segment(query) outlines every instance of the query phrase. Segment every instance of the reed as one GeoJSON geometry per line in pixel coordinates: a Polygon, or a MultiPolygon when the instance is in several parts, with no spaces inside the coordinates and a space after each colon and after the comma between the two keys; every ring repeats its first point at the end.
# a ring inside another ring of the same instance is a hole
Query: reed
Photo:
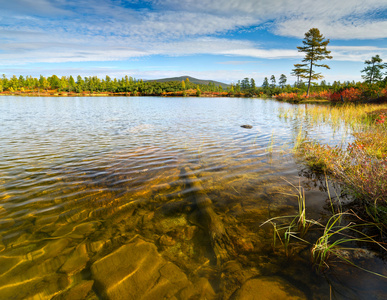
{"type": "Polygon", "coordinates": [[[362,232],[361,228],[368,226],[373,226],[373,224],[361,224],[361,225],[351,222],[345,225],[341,225],[344,216],[347,215],[353,217],[357,217],[355,214],[346,212],[344,213],[337,213],[330,217],[330,218],[324,227],[323,233],[314,244],[311,251],[313,260],[319,270],[329,267],[328,260],[332,255],[351,265],[362,270],[387,279],[387,276],[368,270],[357,265],[348,258],[342,253],[346,253],[349,251],[358,251],[360,248],[353,248],[345,245],[362,242],[363,243],[372,243],[377,245],[385,251],[387,251],[385,247],[370,236],[362,232]]]}
{"type": "Polygon", "coordinates": [[[273,129],[271,136],[270,141],[270,142],[267,147],[266,149],[266,153],[267,152],[271,154],[273,153],[274,148],[275,138],[274,133],[275,133],[273,129]]]}
{"type": "Polygon", "coordinates": [[[354,130],[358,130],[362,128],[373,124],[377,116],[374,115],[373,112],[387,110],[387,104],[380,104],[376,105],[366,104],[360,104],[356,105],[352,104],[348,104],[340,106],[326,106],[308,105],[304,107],[299,107],[287,109],[281,108],[279,111],[278,116],[284,120],[303,119],[308,121],[312,125],[316,125],[327,124],[335,128],[345,125],[354,130]]]}
{"type": "Polygon", "coordinates": [[[371,223],[364,223],[362,219],[352,212],[334,212],[325,224],[315,220],[306,218],[305,197],[304,189],[300,186],[296,187],[298,193],[292,195],[297,197],[298,201],[298,211],[296,215],[281,216],[272,218],[259,225],[271,224],[273,227],[273,247],[276,248],[277,240],[279,240],[285,252],[285,256],[289,256],[293,253],[292,246],[302,244],[311,246],[311,257],[313,262],[317,267],[317,269],[321,271],[329,267],[329,263],[333,258],[338,258],[342,261],[362,270],[387,279],[387,276],[365,269],[351,261],[344,253],[351,251],[357,251],[360,249],[351,247],[354,243],[372,243],[378,246],[385,251],[387,251],[385,247],[370,236],[364,233],[363,228],[376,225],[371,223]],[[320,230],[321,232],[317,239],[311,241],[305,237],[312,225],[315,230],[320,230]],[[361,220],[360,224],[350,221],[346,221],[344,217],[361,220]]]}
{"type": "Polygon", "coordinates": [[[309,220],[306,218],[305,195],[304,189],[300,186],[295,186],[289,182],[289,184],[296,189],[297,193],[295,194],[291,194],[283,193],[284,195],[293,196],[297,197],[298,207],[297,213],[293,215],[274,217],[261,224],[261,226],[270,223],[273,227],[274,241],[273,246],[276,247],[277,237],[285,249],[285,254],[288,255],[292,252],[290,248],[292,238],[296,239],[305,243],[309,243],[303,239],[309,228],[312,224],[316,224],[314,220],[309,220]],[[280,226],[275,222],[282,221],[280,226]],[[291,220],[288,222],[283,222],[283,220],[291,220]]]}

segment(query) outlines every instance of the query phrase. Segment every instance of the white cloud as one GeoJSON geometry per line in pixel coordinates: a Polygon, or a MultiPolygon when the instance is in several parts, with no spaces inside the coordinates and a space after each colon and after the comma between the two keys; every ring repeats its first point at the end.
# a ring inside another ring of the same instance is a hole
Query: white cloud
{"type": "Polygon", "coordinates": [[[124,46],[131,43],[132,39],[125,39],[115,43],[109,41],[105,43],[100,40],[96,47],[96,41],[80,40],[71,40],[67,44],[65,40],[56,43],[48,42],[45,37],[41,42],[24,42],[5,44],[3,47],[3,52],[0,52],[0,64],[5,65],[18,64],[30,62],[64,62],[103,61],[124,60],[130,58],[153,55],[181,56],[204,54],[235,56],[274,59],[279,58],[300,58],[303,56],[294,49],[260,49],[253,43],[249,41],[233,40],[218,38],[200,38],[186,39],[182,41],[168,42],[161,41],[143,42],[139,41],[132,44],[136,46],[124,46]]]}
{"type": "Polygon", "coordinates": [[[383,48],[375,46],[329,46],[329,49],[333,50],[352,51],[387,51],[387,48],[383,48]]]}
{"type": "Polygon", "coordinates": [[[251,64],[255,64],[258,62],[254,61],[224,61],[222,62],[218,62],[218,64],[225,65],[240,65],[251,64]]]}
{"type": "Polygon", "coordinates": [[[280,35],[302,38],[305,32],[313,27],[323,28],[322,32],[330,38],[343,39],[351,39],[356,38],[361,39],[386,38],[387,35],[385,23],[386,19],[387,1],[383,0],[353,0],[347,1],[327,0],[323,1],[303,0],[235,0],[231,1],[227,0],[210,1],[204,0],[189,0],[185,1],[179,0],[156,0],[152,2],[158,7],[178,11],[186,11],[205,12],[213,15],[226,16],[238,16],[240,18],[248,17],[254,20],[254,25],[259,25],[267,21],[273,21],[273,32],[280,35]],[[379,13],[379,19],[374,17],[379,13]]]}
{"type": "Polygon", "coordinates": [[[290,36],[299,38],[303,38],[303,33],[307,32],[310,28],[314,27],[318,28],[324,35],[326,37],[330,39],[340,39],[344,40],[357,39],[372,39],[387,38],[387,20],[375,20],[371,21],[367,20],[357,20],[353,21],[347,20],[330,20],[328,19],[297,18],[283,21],[278,23],[275,29],[275,33],[284,36],[290,36]]]}
{"type": "Polygon", "coordinates": [[[20,18],[25,14],[30,15],[46,15],[44,16],[51,15],[67,15],[69,12],[63,9],[58,6],[64,1],[50,0],[14,0],[10,1],[2,1],[1,6],[0,15],[9,16],[10,13],[20,18]]]}
{"type": "Polygon", "coordinates": [[[286,49],[271,49],[267,50],[251,48],[249,49],[240,49],[224,50],[219,53],[223,54],[230,55],[242,56],[260,58],[274,59],[287,58],[301,58],[304,56],[297,51],[298,50],[286,49]]]}
{"type": "Polygon", "coordinates": [[[368,59],[369,59],[373,56],[377,55],[381,55],[383,57],[387,57],[387,48],[384,48],[372,46],[330,46],[328,49],[332,51],[331,54],[334,58],[334,60],[345,61],[363,62],[368,59]]]}
{"type": "Polygon", "coordinates": [[[362,0],[340,1],[334,0],[317,1],[305,0],[232,0],[219,0],[215,1],[199,0],[153,0],[155,6],[162,9],[166,9],[178,11],[186,11],[209,12],[212,14],[217,14],[222,15],[226,14],[231,15],[239,14],[244,15],[246,14],[264,18],[273,18],[276,16],[280,17],[292,15],[309,15],[313,16],[330,15],[336,17],[351,14],[357,14],[387,7],[387,5],[384,0],[370,0],[366,1],[362,0]]]}
{"type": "MultiPolygon", "coordinates": [[[[278,49],[249,41],[230,38],[220,38],[219,35],[241,31],[256,26],[266,25],[277,35],[300,38],[312,27],[317,27],[328,39],[362,39],[387,38],[387,21],[382,12],[387,10],[387,0],[357,0],[345,1],[329,0],[323,1],[301,0],[220,0],[216,1],[200,0],[149,0],[145,1],[95,0],[14,0],[4,1],[0,15],[3,21],[0,30],[0,65],[20,64],[30,62],[69,62],[123,60],[130,58],[154,55],[180,56],[184,55],[207,54],[270,59],[289,58],[299,59],[303,56],[294,49],[278,49]],[[144,3],[152,6],[147,7],[144,3]]],[[[330,46],[335,60],[362,61],[376,54],[387,56],[386,48],[368,47],[369,48],[330,46]]]]}

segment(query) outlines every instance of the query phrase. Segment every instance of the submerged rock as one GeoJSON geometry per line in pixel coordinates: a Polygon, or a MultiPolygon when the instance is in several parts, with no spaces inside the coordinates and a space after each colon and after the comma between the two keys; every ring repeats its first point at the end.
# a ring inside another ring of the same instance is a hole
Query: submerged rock
{"type": "Polygon", "coordinates": [[[12,219],[1,219],[0,222],[0,229],[6,229],[12,227],[15,223],[16,222],[12,219]]]}
{"type": "Polygon", "coordinates": [[[66,236],[75,239],[83,239],[84,237],[89,235],[96,230],[99,225],[99,222],[93,221],[95,222],[88,222],[75,225],[71,223],[58,228],[55,232],[51,233],[53,237],[66,236]]]}
{"type": "Polygon", "coordinates": [[[160,245],[165,246],[172,246],[176,244],[176,241],[171,237],[167,235],[162,235],[159,240],[160,245]]]}
{"type": "Polygon", "coordinates": [[[169,299],[180,293],[180,291],[192,285],[183,272],[175,264],[168,262],[158,253],[155,245],[136,237],[133,242],[122,246],[115,251],[97,261],[91,266],[91,270],[97,291],[106,298],[111,299],[122,299],[123,295],[128,299],[169,299]]]}
{"type": "Polygon", "coordinates": [[[82,300],[86,299],[90,300],[95,299],[95,300],[100,299],[95,294],[92,289],[93,283],[95,282],[91,281],[81,281],[80,283],[70,289],[65,291],[65,292],[59,294],[52,298],[54,300],[63,300],[67,299],[76,300],[82,300]]]}
{"type": "Polygon", "coordinates": [[[64,272],[71,275],[82,270],[86,265],[89,259],[87,251],[86,244],[82,243],[83,244],[79,244],[60,269],[61,272],[64,272]]]}
{"type": "Polygon", "coordinates": [[[275,300],[279,299],[296,300],[307,299],[305,294],[283,279],[279,277],[260,277],[251,279],[244,283],[240,289],[236,291],[231,299],[236,300],[275,300]]]}

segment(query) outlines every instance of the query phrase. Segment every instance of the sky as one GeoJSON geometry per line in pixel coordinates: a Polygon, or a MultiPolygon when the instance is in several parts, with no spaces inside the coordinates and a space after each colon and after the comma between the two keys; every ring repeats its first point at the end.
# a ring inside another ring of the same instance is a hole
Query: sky
{"type": "Polygon", "coordinates": [[[387,59],[387,0],[212,0],[0,0],[0,74],[30,76],[91,76],[120,78],[126,75],[139,79],[153,79],[178,76],[190,76],[202,79],[210,79],[228,83],[234,83],[246,77],[255,79],[259,86],[265,77],[286,75],[290,84],[296,80],[290,74],[295,63],[300,63],[304,54],[297,51],[297,46],[301,46],[305,33],[311,28],[317,28],[330,42],[327,48],[334,58],[326,62],[332,69],[320,69],[327,82],[352,80],[361,81],[361,71],[365,66],[364,61],[378,54],[386,63],[387,59]]]}

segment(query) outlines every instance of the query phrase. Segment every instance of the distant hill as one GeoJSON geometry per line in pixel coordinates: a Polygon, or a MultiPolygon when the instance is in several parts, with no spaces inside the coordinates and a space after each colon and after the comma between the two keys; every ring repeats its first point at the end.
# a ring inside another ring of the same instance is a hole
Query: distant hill
{"type": "Polygon", "coordinates": [[[187,80],[185,79],[188,78],[191,83],[198,84],[204,84],[206,85],[210,83],[214,83],[216,87],[220,85],[223,89],[225,89],[230,86],[229,85],[221,82],[210,80],[203,80],[195,78],[188,76],[182,76],[178,77],[166,78],[161,79],[149,80],[145,80],[143,81],[158,82],[179,81],[187,80]]]}

